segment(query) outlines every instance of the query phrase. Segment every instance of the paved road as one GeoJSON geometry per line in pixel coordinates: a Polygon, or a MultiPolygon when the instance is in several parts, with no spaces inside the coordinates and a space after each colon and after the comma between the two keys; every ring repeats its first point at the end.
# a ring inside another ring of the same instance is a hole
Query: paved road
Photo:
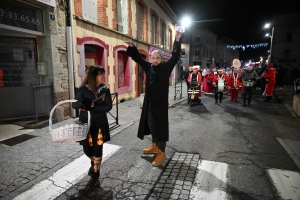
{"type": "MultiPolygon", "coordinates": [[[[101,188],[96,190],[90,188],[87,184],[89,178],[86,174],[88,166],[83,165],[86,161],[80,146],[76,144],[53,144],[46,128],[31,133],[35,138],[11,147],[0,146],[1,165],[0,190],[0,198],[5,199],[12,199],[16,197],[23,199],[31,195],[35,195],[36,199],[202,199],[276,199],[278,195],[284,199],[285,195],[295,194],[291,199],[300,199],[299,186],[291,185],[289,177],[294,178],[299,176],[299,169],[296,157],[292,158],[286,150],[288,146],[293,153],[293,144],[300,142],[300,123],[278,98],[274,98],[274,102],[266,104],[262,102],[261,92],[255,92],[252,106],[244,108],[241,103],[233,103],[226,97],[222,104],[215,104],[212,96],[203,96],[203,106],[190,107],[184,101],[169,109],[170,139],[166,151],[168,158],[159,168],[152,168],[151,161],[155,158],[151,155],[142,155],[141,150],[151,142],[149,137],[142,141],[136,138],[140,111],[138,98],[121,104],[119,109],[124,111],[120,117],[121,126],[112,131],[113,138],[104,148],[106,160],[102,163],[100,176],[101,188]],[[286,188],[282,189],[284,186],[278,184],[280,180],[284,180],[286,188]]],[[[62,122],[53,126],[61,126],[62,122]]]]}

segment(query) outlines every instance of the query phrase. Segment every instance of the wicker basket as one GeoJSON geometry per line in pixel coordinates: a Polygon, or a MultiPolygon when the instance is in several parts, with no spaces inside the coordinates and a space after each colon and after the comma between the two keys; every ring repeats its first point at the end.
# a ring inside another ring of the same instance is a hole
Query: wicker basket
{"type": "Polygon", "coordinates": [[[63,143],[67,143],[79,141],[86,139],[90,126],[90,121],[91,115],[90,117],[90,113],[88,110],[88,123],[80,124],[76,124],[78,123],[64,125],[63,127],[59,127],[52,130],[51,125],[52,127],[52,116],[55,109],[58,106],[65,103],[75,102],[78,101],[74,99],[72,100],[66,100],[58,102],[52,109],[50,113],[49,120],[49,130],[52,137],[53,142],[63,143]]]}

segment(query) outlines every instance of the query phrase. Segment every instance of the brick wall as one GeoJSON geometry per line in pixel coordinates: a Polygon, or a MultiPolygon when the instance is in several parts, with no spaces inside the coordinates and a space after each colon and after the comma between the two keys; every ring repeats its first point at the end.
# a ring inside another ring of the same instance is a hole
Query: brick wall
{"type": "Polygon", "coordinates": [[[128,35],[131,36],[132,36],[132,29],[131,25],[132,19],[132,15],[131,4],[131,0],[128,0],[128,35]]]}
{"type": "Polygon", "coordinates": [[[112,0],[112,10],[113,14],[112,25],[112,29],[117,31],[117,0],[112,0]]]}
{"type": "Polygon", "coordinates": [[[78,16],[82,17],[82,0],[74,0],[74,4],[75,14],[78,16]]]}
{"type": "MultiPolygon", "coordinates": [[[[148,7],[146,3],[145,4],[144,0],[136,0],[136,26],[138,22],[138,4],[140,4],[143,10],[143,14],[141,15],[143,15],[142,20],[143,26],[142,30],[143,30],[142,36],[142,40],[146,42],[150,42],[148,40],[148,17],[147,19],[148,13],[148,7]]],[[[137,30],[136,35],[138,35],[138,31],[137,30]]]]}
{"type": "Polygon", "coordinates": [[[108,6],[108,1],[106,0],[98,0],[98,23],[103,26],[108,28],[108,17],[106,11],[106,10],[108,6]]]}

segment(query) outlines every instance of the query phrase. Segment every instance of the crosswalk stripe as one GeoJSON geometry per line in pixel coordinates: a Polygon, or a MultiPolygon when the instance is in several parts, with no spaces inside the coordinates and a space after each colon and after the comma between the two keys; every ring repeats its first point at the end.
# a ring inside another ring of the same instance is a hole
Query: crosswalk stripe
{"type": "Polygon", "coordinates": [[[300,183],[300,173],[296,172],[278,169],[268,169],[267,172],[269,178],[275,188],[277,195],[281,197],[280,199],[288,199],[295,200],[300,199],[300,187],[299,189],[300,183]]]}
{"type": "MultiPolygon", "coordinates": [[[[36,200],[45,199],[49,200],[54,199],[79,181],[85,176],[86,176],[87,172],[90,167],[89,163],[91,163],[89,159],[86,155],[82,155],[82,156],[76,159],[72,162],[67,165],[56,172],[53,175],[37,184],[27,191],[24,192],[13,199],[18,200],[36,200]]],[[[105,143],[103,149],[103,158],[102,163],[121,148],[120,146],[105,143]]]]}
{"type": "Polygon", "coordinates": [[[202,200],[208,199],[206,200],[213,199],[219,199],[217,200],[227,199],[225,190],[226,188],[226,177],[228,169],[228,165],[225,163],[210,161],[204,160],[200,160],[198,164],[197,170],[193,186],[190,191],[190,194],[189,199],[195,199],[193,200],[204,199],[202,200]]]}

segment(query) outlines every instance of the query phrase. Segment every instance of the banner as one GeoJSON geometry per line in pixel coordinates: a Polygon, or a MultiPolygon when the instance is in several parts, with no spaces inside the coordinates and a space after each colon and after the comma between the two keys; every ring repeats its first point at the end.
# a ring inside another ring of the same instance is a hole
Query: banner
{"type": "Polygon", "coordinates": [[[241,45],[227,45],[227,48],[233,49],[234,50],[240,48],[242,48],[244,50],[247,48],[254,48],[252,49],[263,47],[267,47],[268,45],[268,43],[259,43],[261,44],[257,44],[241,45]]]}

